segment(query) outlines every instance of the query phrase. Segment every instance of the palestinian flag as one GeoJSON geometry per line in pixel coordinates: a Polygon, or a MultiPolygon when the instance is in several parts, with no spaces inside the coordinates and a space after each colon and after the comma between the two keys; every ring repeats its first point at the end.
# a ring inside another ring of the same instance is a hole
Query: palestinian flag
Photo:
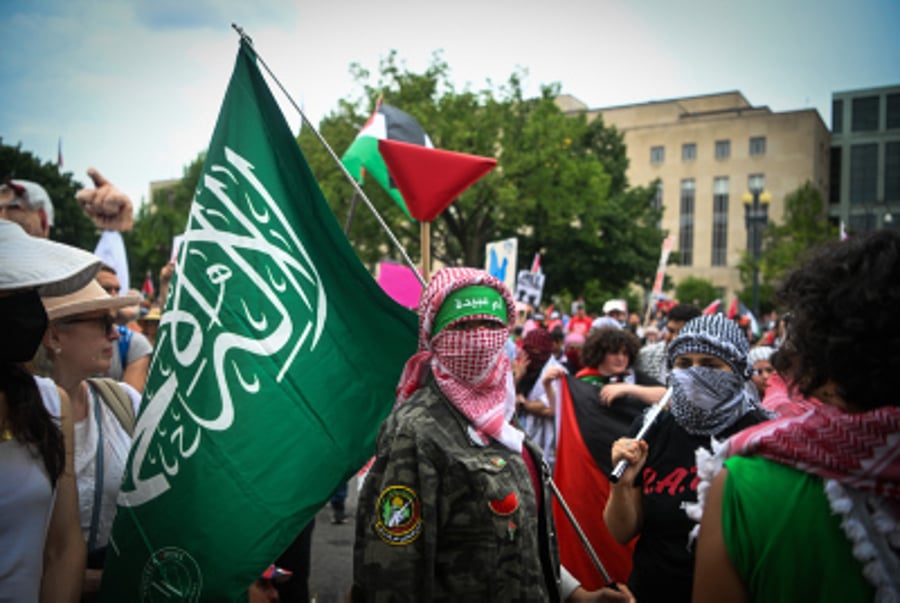
{"type": "Polygon", "coordinates": [[[717,299],[712,302],[703,309],[702,312],[703,315],[710,315],[723,312],[721,300],[717,299]]]}
{"type": "Polygon", "coordinates": [[[412,218],[400,190],[393,179],[379,149],[379,140],[392,140],[429,148],[433,148],[432,142],[416,119],[404,112],[392,106],[384,104],[379,100],[374,111],[342,158],[342,162],[352,177],[361,183],[367,170],[401,208],[408,217],[412,218]]]}
{"type": "Polygon", "coordinates": [[[142,294],[148,299],[154,297],[155,291],[152,279],[151,272],[148,270],[146,274],[146,277],[141,290],[142,294]]]}
{"type": "Polygon", "coordinates": [[[752,311],[735,295],[726,314],[729,319],[734,320],[746,319],[749,323],[754,336],[758,338],[760,335],[760,330],[758,321],[752,311]]]}
{"type": "MultiPolygon", "coordinates": [[[[554,470],[554,479],[575,517],[613,581],[626,583],[632,568],[632,557],[635,541],[626,546],[620,545],[610,534],[602,518],[603,510],[609,497],[610,485],[607,477],[611,472],[611,447],[615,440],[629,434],[632,423],[646,408],[644,404],[627,397],[618,400],[608,407],[599,404],[598,387],[570,376],[560,380],[561,386],[557,455],[554,470]]],[[[577,533],[559,504],[554,499],[553,510],[557,531],[561,563],[590,591],[606,586],[600,573],[594,566],[577,533]]]]}

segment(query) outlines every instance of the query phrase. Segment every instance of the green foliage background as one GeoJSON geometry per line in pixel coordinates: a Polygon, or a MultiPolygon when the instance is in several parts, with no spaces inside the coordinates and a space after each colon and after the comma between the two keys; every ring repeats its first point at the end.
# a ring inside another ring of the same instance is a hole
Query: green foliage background
{"type": "MultiPolygon", "coordinates": [[[[432,257],[445,265],[483,266],[486,242],[516,236],[519,241],[518,269],[528,268],[536,252],[541,254],[546,280],[545,299],[567,310],[573,299],[584,298],[590,312],[598,312],[605,299],[627,298],[632,309],[640,305],[632,286],[650,287],[664,233],[658,228],[661,213],[652,206],[656,186],[631,187],[626,176],[628,163],[622,134],[599,119],[588,123],[582,114],[563,114],[553,100],[560,93],[558,84],[545,85],[537,98],[523,97],[524,72],[516,72],[500,85],[489,82],[481,90],[456,89],[450,80],[451,68],[437,52],[423,73],[410,72],[394,51],[381,61],[375,75],[357,63],[349,66],[361,92],[357,98],[342,99],[317,127],[338,157],[347,149],[380,98],[417,118],[438,148],[498,158],[497,167],[460,196],[432,225],[432,257]]],[[[202,152],[185,168],[180,180],[137,209],[134,230],[124,235],[131,266],[132,287],[139,288],[148,269],[155,279],[170,257],[173,237],[183,231],[203,162],[202,152]]],[[[772,293],[780,278],[809,249],[836,236],[836,228],[829,223],[821,195],[809,182],[787,196],[783,222],[766,227],[760,264],[760,304],[763,312],[772,308],[772,293]]],[[[365,204],[357,203],[349,221],[354,189],[310,127],[300,131],[297,140],[340,224],[350,224],[348,237],[361,260],[372,270],[381,259],[401,260],[401,256],[365,204]]],[[[60,173],[55,165],[0,139],[0,178],[18,177],[42,183],[53,200],[56,216],[51,239],[93,250],[100,235],[74,199],[80,187],[69,172],[60,173]]],[[[420,258],[419,225],[407,219],[386,193],[372,180],[363,183],[363,190],[414,261],[420,258]]],[[[691,278],[682,281],[674,297],[705,304],[721,295],[707,280],[691,278]]],[[[739,267],[743,289],[739,295],[748,305],[752,296],[753,257],[745,253],[739,267]]]]}

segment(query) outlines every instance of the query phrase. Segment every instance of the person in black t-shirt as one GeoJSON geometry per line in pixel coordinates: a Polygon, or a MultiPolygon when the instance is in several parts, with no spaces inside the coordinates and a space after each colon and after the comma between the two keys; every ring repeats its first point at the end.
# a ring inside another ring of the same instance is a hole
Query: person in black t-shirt
{"type": "Polygon", "coordinates": [[[629,585],[638,601],[690,602],[693,577],[693,550],[689,547],[688,536],[695,523],[684,513],[684,504],[696,502],[698,482],[694,450],[701,446],[711,448],[710,437],[720,440],[769,417],[748,394],[744,386],[750,374],[747,360],[748,342],[736,324],[722,315],[697,317],[686,324],[667,349],[672,395],[669,410],[660,414],[644,440],[621,438],[614,443],[611,455],[613,465],[624,459],[630,464],[617,484],[613,485],[603,516],[613,537],[624,545],[640,534],[629,585]]]}

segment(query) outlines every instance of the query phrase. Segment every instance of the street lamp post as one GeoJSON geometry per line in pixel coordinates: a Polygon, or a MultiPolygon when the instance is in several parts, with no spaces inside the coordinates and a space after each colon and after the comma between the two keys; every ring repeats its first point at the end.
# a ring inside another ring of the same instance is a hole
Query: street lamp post
{"type": "Polygon", "coordinates": [[[745,208],[745,224],[748,235],[748,240],[753,260],[753,294],[752,305],[754,314],[758,319],[759,315],[759,266],[761,250],[761,243],[762,233],[768,221],[768,208],[772,196],[766,191],[760,188],[756,188],[743,194],[742,200],[745,208]]]}

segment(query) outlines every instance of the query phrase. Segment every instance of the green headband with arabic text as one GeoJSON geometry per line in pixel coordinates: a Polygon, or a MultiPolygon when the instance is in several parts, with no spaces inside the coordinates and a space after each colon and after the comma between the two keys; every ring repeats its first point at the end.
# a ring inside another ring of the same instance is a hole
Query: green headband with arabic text
{"type": "Polygon", "coordinates": [[[479,285],[475,285],[461,288],[449,294],[442,304],[435,318],[432,330],[432,336],[437,334],[450,324],[461,318],[468,316],[483,315],[495,317],[506,326],[507,322],[507,306],[502,294],[493,288],[479,285]]]}

